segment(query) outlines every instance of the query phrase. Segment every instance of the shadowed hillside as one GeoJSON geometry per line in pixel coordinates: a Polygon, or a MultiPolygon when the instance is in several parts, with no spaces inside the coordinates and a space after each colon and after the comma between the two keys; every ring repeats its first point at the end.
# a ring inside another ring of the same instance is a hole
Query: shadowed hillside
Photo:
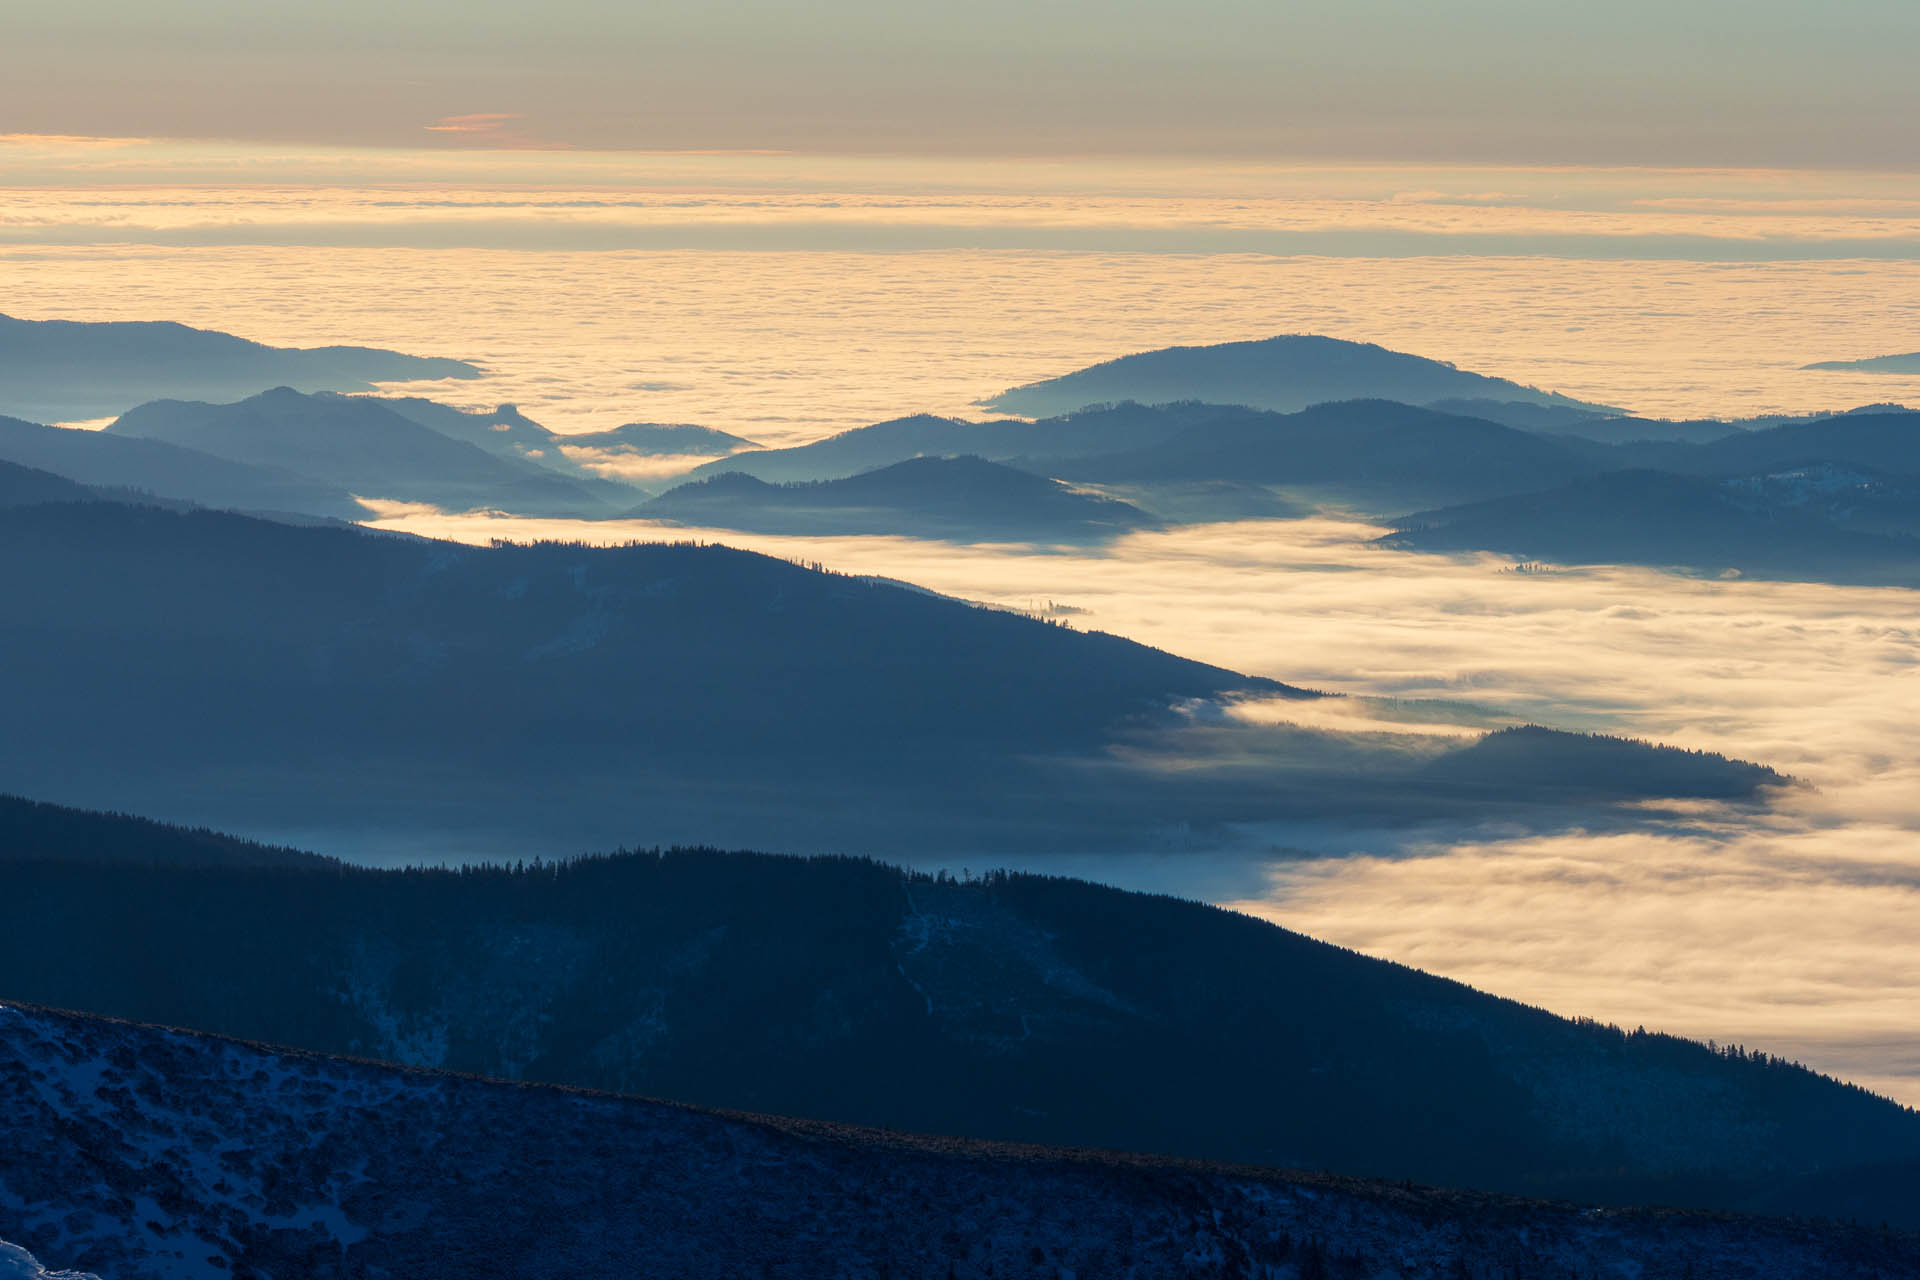
{"type": "Polygon", "coordinates": [[[0,506],[30,505],[55,502],[83,502],[95,500],[95,495],[90,489],[64,477],[41,469],[0,461],[0,506]]]}
{"type": "MultiPolygon", "coordinates": [[[[653,840],[777,843],[794,851],[1158,847],[1162,840],[1230,842],[1237,824],[1278,819],[1408,821],[1499,815],[1531,824],[1657,821],[1654,811],[1564,810],[1557,790],[1461,788],[1420,768],[1452,742],[1245,724],[1188,710],[1240,692],[1285,699],[1310,695],[1102,634],[713,546],[499,546],[484,548],[101,502],[0,508],[0,568],[15,589],[0,596],[0,695],[36,733],[0,740],[0,775],[11,789],[62,802],[137,809],[193,825],[218,817],[262,838],[393,848],[400,832],[418,832],[446,851],[557,851],[608,844],[643,828],[653,840]]],[[[1695,794],[1692,780],[1611,794],[1606,802],[1695,794]]]]}
{"type": "MultiPolygon", "coordinates": [[[[1816,1189],[1796,1203],[1801,1178],[1920,1159],[1920,1115],[1765,1055],[1570,1021],[1211,907],[1055,878],[997,874],[965,883],[859,861],[686,851],[461,871],[191,867],[121,851],[111,871],[75,856],[0,865],[0,886],[37,909],[0,934],[0,989],[22,998],[340,1053],[918,1131],[1136,1150],[1624,1201],[1830,1209],[1816,1189]]],[[[1853,1212],[1879,1219],[1887,1197],[1864,1196],[1853,1212]]],[[[165,842],[169,833],[128,831],[128,843],[165,842]]]]}

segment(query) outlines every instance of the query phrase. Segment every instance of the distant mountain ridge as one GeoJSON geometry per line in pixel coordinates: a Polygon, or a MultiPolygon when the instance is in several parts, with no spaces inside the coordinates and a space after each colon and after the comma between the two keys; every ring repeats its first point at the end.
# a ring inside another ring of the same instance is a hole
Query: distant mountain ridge
{"type": "Polygon", "coordinates": [[[1743,431],[1706,443],[1642,442],[1618,447],[1594,460],[1642,464],[1584,475],[1563,484],[1426,510],[1393,519],[1398,531],[1381,540],[1388,546],[1427,551],[1481,550],[1569,563],[1632,563],[1789,579],[1920,586],[1920,414],[1872,406],[1864,410],[1743,431]]]}
{"type": "Polygon", "coordinates": [[[640,456],[701,455],[724,456],[744,450],[756,450],[762,447],[752,440],[712,428],[690,424],[630,423],[604,431],[575,433],[557,437],[559,443],[614,453],[628,453],[640,456]]]}
{"type": "Polygon", "coordinates": [[[165,442],[95,431],[58,428],[0,417],[0,459],[55,474],[77,484],[103,489],[151,492],[157,496],[216,508],[256,512],[295,512],[311,516],[355,520],[364,518],[368,512],[346,489],[299,476],[283,468],[256,466],[165,442]]]}
{"type": "Polygon", "coordinates": [[[1841,370],[1894,374],[1920,374],[1920,352],[1847,360],[1834,360],[1812,363],[1801,367],[1806,371],[1841,370]]]}
{"type": "Polygon", "coordinates": [[[1059,482],[974,456],[913,458],[843,479],[772,485],[744,473],[726,472],[674,488],[632,510],[633,516],[724,528],[791,534],[893,534],[975,541],[1086,541],[1110,538],[1157,524],[1152,516],[1125,501],[1075,490],[1059,482]]]}
{"type": "Polygon", "coordinates": [[[1854,1227],[1657,1211],[1606,1211],[1325,1177],[1096,1153],[965,1143],[385,1067],[9,1003],[0,1010],[0,1092],[8,1111],[8,1142],[0,1147],[0,1199],[45,1210],[0,1209],[0,1236],[25,1242],[50,1266],[86,1265],[115,1280],[160,1280],[185,1274],[463,1276],[542,1280],[620,1275],[638,1280],[731,1280],[762,1275],[824,1280],[855,1276],[1214,1276],[1224,1280],[1392,1274],[1411,1280],[1502,1274],[1739,1275],[1754,1280],[1879,1280],[1920,1267],[1915,1237],[1854,1227]]]}
{"type": "Polygon", "coordinates": [[[366,391],[383,382],[479,378],[482,370],[468,362],[361,347],[277,348],[222,333],[166,322],[87,322],[21,319],[0,315],[0,413],[44,422],[102,418],[155,399],[238,399],[282,384],[307,390],[366,391]]]}
{"type": "Polygon", "coordinates": [[[607,502],[632,497],[626,486],[558,474],[527,459],[501,455],[444,434],[372,398],[305,394],[283,386],[229,405],[157,400],[130,410],[105,429],[113,436],[154,440],[195,449],[249,465],[274,467],[340,486],[360,496],[429,503],[455,510],[494,506],[533,514],[586,515],[602,513],[607,502]]]}
{"type": "Polygon", "coordinates": [[[1494,377],[1462,371],[1449,364],[1362,343],[1315,335],[1298,334],[1207,346],[1167,348],[1125,356],[1058,377],[1018,387],[978,403],[1000,412],[1043,418],[1096,404],[1129,401],[1151,404],[1196,400],[1290,413],[1333,400],[1378,399],[1420,406],[1441,400],[1489,400],[1610,414],[1621,411],[1494,377]]]}

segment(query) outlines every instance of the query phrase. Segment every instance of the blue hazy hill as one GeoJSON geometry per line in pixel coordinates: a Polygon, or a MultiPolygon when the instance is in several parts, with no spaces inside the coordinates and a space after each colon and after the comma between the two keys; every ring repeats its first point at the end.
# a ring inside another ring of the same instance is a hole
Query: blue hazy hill
{"type": "Polygon", "coordinates": [[[281,468],[252,465],[164,442],[97,431],[58,428],[0,417],[0,460],[57,474],[80,485],[109,490],[147,492],[159,498],[240,511],[298,514],[315,517],[354,520],[365,517],[366,510],[345,488],[316,481],[281,468]]]}
{"type": "Polygon", "coordinates": [[[1314,335],[1284,335],[1265,339],[1194,347],[1174,347],[1130,355],[1002,393],[979,403],[999,412],[1044,418],[1094,404],[1127,401],[1154,404],[1193,400],[1288,412],[1329,401],[1375,399],[1422,405],[1441,400],[1492,400],[1608,414],[1620,411],[1461,369],[1449,364],[1362,343],[1314,335]]]}
{"type": "Polygon", "coordinates": [[[895,534],[965,541],[1097,541],[1155,525],[1153,517],[1127,502],[1076,490],[1055,480],[975,457],[917,457],[842,479],[776,485],[739,473],[724,473],[677,487],[635,508],[630,515],[693,525],[789,534],[895,534]]]}
{"type": "Polygon", "coordinates": [[[249,465],[279,468],[368,497],[428,503],[455,510],[489,507],[540,515],[605,515],[608,503],[632,499],[632,490],[610,482],[561,475],[526,459],[500,456],[422,424],[379,399],[303,393],[282,386],[231,404],[156,400],[128,411],[106,429],[111,436],[158,441],[201,451],[249,465]]]}
{"type": "Polygon", "coordinates": [[[169,322],[116,322],[34,321],[0,315],[0,413],[48,422],[101,418],[158,398],[234,400],[281,384],[307,390],[366,391],[383,382],[478,378],[482,371],[467,362],[362,347],[276,348],[230,335],[169,322]]]}

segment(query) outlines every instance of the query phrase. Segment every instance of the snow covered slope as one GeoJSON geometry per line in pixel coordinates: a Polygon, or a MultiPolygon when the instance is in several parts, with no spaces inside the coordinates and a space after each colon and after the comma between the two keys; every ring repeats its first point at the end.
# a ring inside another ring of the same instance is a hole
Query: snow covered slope
{"type": "Polygon", "coordinates": [[[87,1267],[112,1280],[210,1276],[295,1277],[936,1277],[1104,1276],[1383,1277],[1887,1277],[1920,1274],[1920,1238],[1855,1227],[1660,1211],[1611,1211],[1196,1163],[932,1139],[683,1108],[632,1098],[512,1084],[283,1051],[200,1035],[8,1004],[0,1012],[0,1237],[22,1242],[49,1265],[87,1267]]]}

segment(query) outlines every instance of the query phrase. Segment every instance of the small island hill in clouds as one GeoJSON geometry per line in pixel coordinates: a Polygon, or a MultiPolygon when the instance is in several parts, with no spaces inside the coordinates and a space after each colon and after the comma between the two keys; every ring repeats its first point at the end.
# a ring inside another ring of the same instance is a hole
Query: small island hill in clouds
{"type": "Polygon", "coordinates": [[[1920,970],[1914,592],[1920,583],[1920,313],[1912,7],[1841,0],[1821,17],[1721,0],[1626,11],[1364,2],[1314,15],[1215,0],[1084,13],[1004,4],[875,13],[857,0],[675,11],[477,0],[462,8],[352,0],[313,13],[203,0],[151,11],[109,0],[18,15],[1,90],[0,576],[0,901],[0,1277],[129,1280],[214,1276],[1231,1277],[1258,1280],[1540,1280],[1920,1276],[1920,970]]]}

